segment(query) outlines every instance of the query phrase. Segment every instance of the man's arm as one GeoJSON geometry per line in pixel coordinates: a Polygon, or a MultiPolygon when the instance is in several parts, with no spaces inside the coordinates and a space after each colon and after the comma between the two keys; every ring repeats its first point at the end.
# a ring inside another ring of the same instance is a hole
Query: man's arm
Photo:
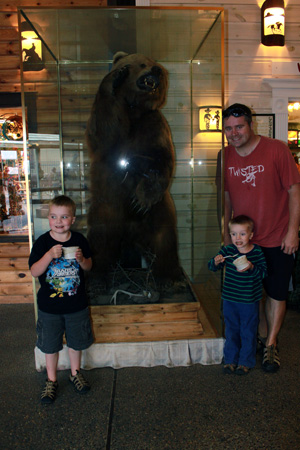
{"type": "Polygon", "coordinates": [[[231,238],[229,232],[228,225],[230,220],[232,216],[232,206],[230,197],[228,191],[225,191],[225,196],[224,215],[224,244],[225,246],[231,244],[231,238]]]}
{"type": "Polygon", "coordinates": [[[281,249],[285,252],[283,253],[291,254],[297,251],[299,244],[299,236],[300,214],[300,184],[295,184],[290,187],[289,192],[289,224],[287,233],[283,239],[281,246],[281,249]]]}

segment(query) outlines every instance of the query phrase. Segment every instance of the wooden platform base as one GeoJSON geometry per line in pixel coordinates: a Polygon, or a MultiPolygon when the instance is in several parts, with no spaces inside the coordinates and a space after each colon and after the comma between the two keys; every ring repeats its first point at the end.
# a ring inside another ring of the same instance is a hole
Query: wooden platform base
{"type": "Polygon", "coordinates": [[[147,304],[142,305],[100,306],[90,306],[94,334],[96,343],[135,342],[193,339],[216,337],[216,333],[210,325],[198,301],[190,303],[147,304]]]}

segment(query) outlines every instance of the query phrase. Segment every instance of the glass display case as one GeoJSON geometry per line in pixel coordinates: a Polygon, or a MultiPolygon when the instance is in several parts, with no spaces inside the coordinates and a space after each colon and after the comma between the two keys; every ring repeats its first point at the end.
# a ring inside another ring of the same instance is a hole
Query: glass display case
{"type": "Polygon", "coordinates": [[[85,137],[86,125],[99,84],[111,68],[113,56],[117,51],[145,54],[162,64],[169,71],[169,85],[167,102],[162,111],[170,126],[176,154],[176,169],[171,188],[171,193],[176,207],[180,262],[197,295],[210,316],[216,328],[220,329],[220,291],[221,273],[210,273],[207,268],[207,262],[218,250],[221,244],[222,190],[221,176],[216,176],[217,160],[222,144],[223,68],[224,41],[222,8],[138,8],[100,8],[44,9],[24,8],[19,11],[19,30],[29,29],[34,32],[34,39],[41,41],[40,54],[36,54],[39,46],[35,40],[23,52],[22,84],[23,94],[23,112],[27,114],[28,132],[25,148],[29,158],[30,221],[33,241],[48,229],[47,202],[56,195],[63,193],[73,198],[77,206],[76,228],[86,235],[89,203],[90,164],[85,137]],[[201,129],[201,116],[205,123],[205,128],[201,129]]]}
{"type": "Polygon", "coordinates": [[[6,241],[12,237],[16,237],[19,241],[23,238],[27,239],[28,231],[27,209],[26,205],[25,166],[23,146],[23,136],[22,109],[18,107],[0,108],[0,146],[1,150],[0,155],[0,236],[1,240],[6,241]]]}

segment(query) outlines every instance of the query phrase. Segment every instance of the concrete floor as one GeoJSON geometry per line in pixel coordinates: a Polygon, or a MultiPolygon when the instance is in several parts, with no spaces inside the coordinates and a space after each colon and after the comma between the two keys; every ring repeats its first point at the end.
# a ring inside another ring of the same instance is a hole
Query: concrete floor
{"type": "Polygon", "coordinates": [[[85,397],[75,393],[68,381],[68,371],[62,371],[58,373],[59,387],[57,400],[51,406],[40,406],[39,398],[46,374],[36,372],[33,351],[35,343],[33,305],[0,305],[0,325],[1,335],[0,350],[1,362],[0,383],[1,399],[0,422],[0,449],[87,450],[146,450],[163,449],[182,450],[237,449],[281,450],[300,449],[300,311],[288,310],[284,326],[280,338],[280,344],[282,369],[276,374],[264,374],[260,368],[260,357],[257,358],[257,368],[244,377],[223,374],[219,365],[169,368],[159,366],[154,368],[94,369],[85,373],[93,388],[85,397]]]}

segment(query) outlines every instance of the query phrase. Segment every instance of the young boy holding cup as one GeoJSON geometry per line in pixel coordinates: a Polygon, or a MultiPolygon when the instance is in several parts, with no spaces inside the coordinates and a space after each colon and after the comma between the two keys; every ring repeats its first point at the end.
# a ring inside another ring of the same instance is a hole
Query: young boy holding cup
{"type": "Polygon", "coordinates": [[[242,215],[234,218],[229,222],[229,232],[233,243],[222,248],[216,256],[209,261],[208,268],[213,271],[221,270],[226,264],[226,270],[222,293],[223,311],[225,326],[224,364],[223,369],[224,373],[243,375],[248,374],[250,369],[256,365],[256,341],[259,316],[259,302],[262,297],[262,280],[267,274],[266,262],[262,251],[258,245],[250,243],[253,236],[254,223],[251,218],[242,215]]]}
{"type": "Polygon", "coordinates": [[[29,265],[32,276],[39,278],[40,286],[37,296],[38,310],[37,333],[37,346],[45,355],[46,360],[47,378],[41,397],[41,402],[46,405],[54,402],[58,386],[57,379],[57,369],[59,352],[63,347],[63,336],[65,332],[68,348],[71,368],[70,381],[78,393],[85,394],[91,387],[80,372],[81,356],[81,351],[89,347],[93,342],[93,338],[84,281],[84,271],[89,271],[92,266],[91,255],[87,240],[81,233],[69,230],[75,221],[76,205],[72,199],[64,195],[60,195],[52,200],[49,205],[49,220],[50,230],[39,237],[34,244],[29,259],[29,265]],[[72,247],[77,247],[71,258],[63,255],[63,250],[72,247]]]}

